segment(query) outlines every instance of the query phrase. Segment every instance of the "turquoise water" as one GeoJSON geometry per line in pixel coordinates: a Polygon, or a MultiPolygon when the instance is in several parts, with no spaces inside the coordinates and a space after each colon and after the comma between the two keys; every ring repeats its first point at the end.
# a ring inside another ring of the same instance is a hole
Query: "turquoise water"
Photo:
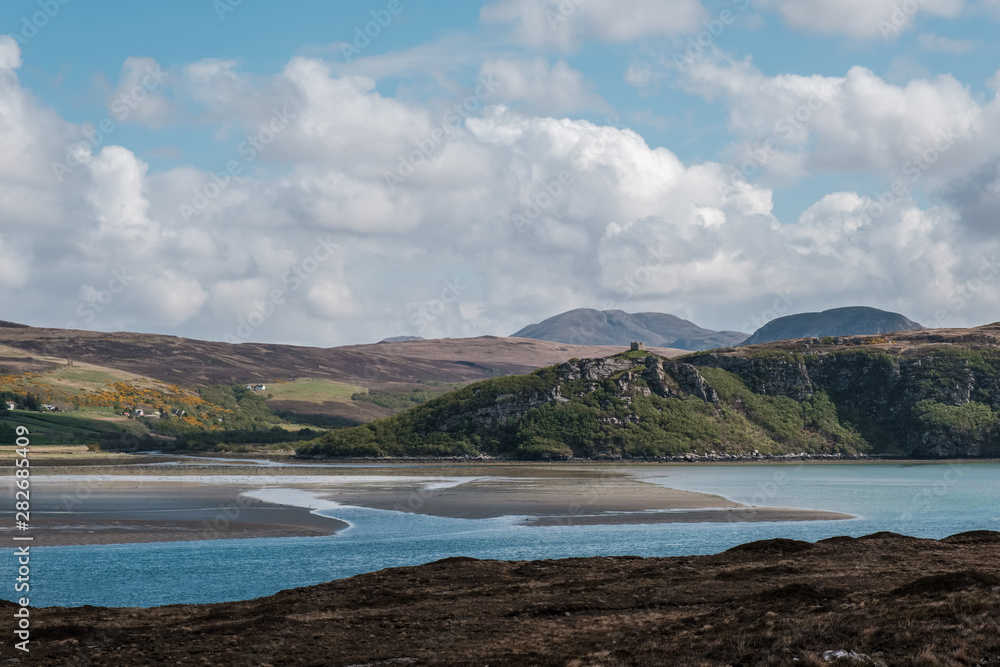
{"type": "MultiPolygon", "coordinates": [[[[812,541],[836,535],[858,536],[883,530],[935,538],[974,529],[1000,530],[1000,464],[994,463],[940,464],[722,465],[624,468],[647,480],[675,488],[712,493],[751,505],[832,510],[857,515],[856,519],[841,521],[765,522],[532,527],[516,525],[513,518],[478,520],[453,519],[358,508],[327,510],[322,513],[348,521],[351,527],[334,536],[323,537],[32,548],[32,606],[149,606],[178,603],[202,603],[255,598],[293,587],[304,586],[389,567],[420,564],[451,556],[513,560],[605,555],[673,556],[714,553],[756,539],[783,537],[812,541]]],[[[16,562],[9,548],[0,566],[1,597],[12,601],[16,562]]]]}

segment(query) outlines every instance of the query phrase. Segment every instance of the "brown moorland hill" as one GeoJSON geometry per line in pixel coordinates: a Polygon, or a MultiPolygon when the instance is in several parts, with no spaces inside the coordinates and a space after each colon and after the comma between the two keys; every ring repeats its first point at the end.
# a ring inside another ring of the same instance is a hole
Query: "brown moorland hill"
{"type": "MultiPolygon", "coordinates": [[[[233,382],[264,383],[301,378],[320,378],[385,392],[403,392],[433,384],[464,384],[500,375],[525,373],[575,357],[600,357],[621,352],[623,348],[611,346],[578,346],[527,339],[492,337],[393,342],[325,348],[259,343],[232,344],[153,334],[111,333],[16,326],[0,328],[0,366],[14,372],[41,370],[73,361],[124,371],[189,388],[233,382]]],[[[367,402],[343,401],[308,403],[275,400],[269,403],[273,409],[333,416],[365,423],[393,412],[367,402]]],[[[686,351],[667,348],[650,348],[662,356],[678,356],[686,351]]]]}
{"type": "MultiPolygon", "coordinates": [[[[31,664],[149,665],[172,664],[257,665],[543,665],[603,666],[646,665],[715,667],[725,665],[1000,665],[1000,532],[978,531],[935,541],[884,533],[861,538],[839,537],[812,543],[778,539],[747,544],[713,556],[666,558],[615,557],[516,562],[452,558],[422,566],[390,569],[243,602],[207,605],[181,605],[149,609],[53,608],[34,610],[31,664]],[[834,662],[837,652],[856,658],[834,662]]],[[[9,664],[29,664],[28,657],[14,656],[8,644],[9,664]]]]}
{"type": "Polygon", "coordinates": [[[814,353],[837,350],[845,347],[866,347],[904,355],[933,347],[954,346],[973,349],[1000,347],[1000,321],[972,328],[945,328],[905,331],[871,335],[796,339],[756,344],[726,349],[725,354],[736,356],[751,356],[757,351],[767,349],[782,350],[792,352],[810,352],[814,353]]]}
{"type": "MultiPolygon", "coordinates": [[[[620,352],[623,348],[612,346],[576,346],[535,340],[487,336],[467,339],[444,339],[358,345],[325,348],[259,343],[232,344],[153,334],[111,333],[27,327],[0,328],[0,345],[23,351],[34,357],[80,361],[131,372],[183,386],[200,386],[217,383],[305,377],[324,378],[372,387],[385,383],[468,382],[508,373],[522,373],[577,357],[600,357],[620,352]]],[[[687,352],[668,348],[652,348],[655,353],[669,357],[687,352]]]]}

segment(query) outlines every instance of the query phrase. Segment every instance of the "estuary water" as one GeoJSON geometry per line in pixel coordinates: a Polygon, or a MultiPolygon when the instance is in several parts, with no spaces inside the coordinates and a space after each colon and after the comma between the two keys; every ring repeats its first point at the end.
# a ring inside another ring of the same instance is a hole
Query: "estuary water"
{"type": "MultiPolygon", "coordinates": [[[[348,522],[350,527],[334,536],[33,548],[31,562],[31,606],[150,606],[180,603],[206,603],[247,599],[390,567],[415,565],[453,556],[511,560],[617,555],[676,556],[715,553],[748,541],[780,537],[812,541],[837,535],[859,536],[885,530],[934,539],[974,529],[1000,530],[1000,462],[971,463],[894,463],[635,466],[621,468],[647,481],[678,489],[716,494],[748,505],[827,510],[852,514],[856,519],[836,521],[529,526],[518,525],[519,518],[456,519],[350,507],[334,507],[320,512],[348,522]]],[[[11,548],[0,564],[0,581],[14,582],[17,564],[11,548]]],[[[0,598],[14,600],[13,583],[0,587],[0,598]]]]}

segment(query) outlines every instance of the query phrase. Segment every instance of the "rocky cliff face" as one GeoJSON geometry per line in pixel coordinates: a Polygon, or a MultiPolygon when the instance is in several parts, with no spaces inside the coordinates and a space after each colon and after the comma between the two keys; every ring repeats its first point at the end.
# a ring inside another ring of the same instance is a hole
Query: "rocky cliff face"
{"type": "Polygon", "coordinates": [[[694,396],[708,403],[718,404],[719,400],[716,390],[698,372],[696,367],[686,363],[663,359],[652,355],[642,358],[628,358],[616,357],[568,362],[558,367],[558,378],[563,382],[581,379],[591,382],[590,390],[596,389],[597,383],[614,379],[618,388],[618,397],[627,403],[637,391],[647,394],[654,393],[664,398],[671,397],[694,396]],[[642,386],[637,385],[636,380],[642,380],[642,386]]]}
{"type": "Polygon", "coordinates": [[[877,447],[911,456],[928,457],[974,457],[1000,454],[1000,376],[1000,355],[995,351],[979,352],[942,348],[910,356],[889,354],[878,350],[851,349],[836,353],[800,354],[774,354],[752,357],[724,353],[700,355],[690,360],[694,366],[720,368],[736,375],[754,392],[765,395],[784,396],[800,401],[820,392],[828,394],[845,418],[854,422],[877,447]]]}
{"type": "MultiPolygon", "coordinates": [[[[636,358],[613,357],[578,360],[564,363],[557,368],[557,383],[553,386],[533,391],[504,394],[495,397],[490,405],[446,417],[440,423],[440,430],[449,430],[467,422],[479,428],[486,427],[522,417],[531,410],[549,404],[564,404],[571,400],[562,394],[561,384],[582,379],[583,387],[580,396],[597,391],[610,381],[615,388],[614,397],[629,405],[635,396],[655,394],[663,398],[693,396],[711,404],[718,404],[719,399],[716,391],[698,372],[695,366],[651,356],[636,358]]],[[[632,422],[638,423],[638,416],[632,422]]]]}
{"type": "Polygon", "coordinates": [[[457,427],[465,423],[469,423],[479,428],[505,423],[509,420],[520,417],[531,410],[550,403],[566,403],[570,401],[560,393],[560,386],[555,386],[550,389],[521,394],[505,394],[495,397],[491,405],[452,415],[441,420],[438,425],[439,430],[446,431],[457,427]]]}

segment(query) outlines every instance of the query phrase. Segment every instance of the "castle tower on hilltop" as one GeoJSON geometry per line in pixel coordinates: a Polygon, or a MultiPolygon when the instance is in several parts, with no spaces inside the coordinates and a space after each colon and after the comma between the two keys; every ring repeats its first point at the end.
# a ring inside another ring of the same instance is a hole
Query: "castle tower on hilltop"
{"type": "Polygon", "coordinates": [[[642,342],[635,341],[631,342],[630,351],[644,351],[644,343],[642,342]]]}

